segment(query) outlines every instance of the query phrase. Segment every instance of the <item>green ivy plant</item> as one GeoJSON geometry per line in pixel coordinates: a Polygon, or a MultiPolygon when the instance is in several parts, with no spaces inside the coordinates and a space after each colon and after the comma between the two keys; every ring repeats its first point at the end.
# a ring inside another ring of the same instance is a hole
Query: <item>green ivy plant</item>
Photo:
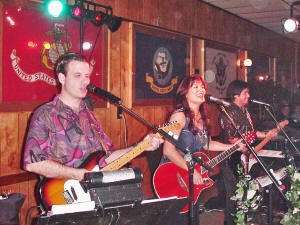
{"type": "Polygon", "coordinates": [[[251,221],[252,219],[251,217],[247,216],[247,221],[246,219],[246,215],[250,212],[255,212],[258,208],[262,199],[262,196],[258,194],[253,197],[249,199],[247,195],[247,200],[243,200],[243,197],[246,191],[250,192],[251,191],[257,191],[257,185],[253,182],[251,182],[251,177],[250,175],[246,175],[244,174],[244,170],[242,166],[238,165],[238,167],[237,172],[239,176],[239,180],[236,186],[237,188],[235,192],[235,195],[231,197],[231,200],[235,201],[237,206],[237,212],[232,216],[235,216],[234,221],[236,224],[241,225],[246,225],[246,223],[251,221]],[[248,190],[247,187],[247,182],[248,184],[248,190]]]}
{"type": "Polygon", "coordinates": [[[292,166],[287,166],[287,170],[289,175],[291,179],[291,186],[289,191],[285,194],[286,198],[290,201],[290,205],[288,209],[288,212],[285,213],[284,216],[280,222],[281,224],[286,225],[291,225],[300,224],[300,201],[299,197],[300,191],[300,173],[292,166]]]}

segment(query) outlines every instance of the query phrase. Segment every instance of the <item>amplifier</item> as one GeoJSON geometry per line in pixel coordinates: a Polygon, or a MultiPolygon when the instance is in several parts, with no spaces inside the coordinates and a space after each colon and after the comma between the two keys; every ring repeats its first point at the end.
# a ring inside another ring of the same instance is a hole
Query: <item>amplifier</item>
{"type": "Polygon", "coordinates": [[[125,205],[134,204],[143,200],[143,196],[141,186],[143,176],[139,168],[129,169],[125,169],[113,171],[96,172],[86,173],[84,179],[82,183],[86,190],[90,191],[92,201],[95,201],[96,206],[100,207],[105,209],[106,208],[125,205]]]}

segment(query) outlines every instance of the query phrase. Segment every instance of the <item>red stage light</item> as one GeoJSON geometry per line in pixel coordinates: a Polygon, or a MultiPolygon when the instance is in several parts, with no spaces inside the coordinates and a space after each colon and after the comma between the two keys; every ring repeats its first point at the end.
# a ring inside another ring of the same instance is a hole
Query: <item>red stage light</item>
{"type": "Polygon", "coordinates": [[[105,23],[105,20],[107,15],[106,15],[102,12],[95,12],[97,11],[94,12],[89,15],[90,17],[90,21],[96,26],[100,26],[105,23]]]}
{"type": "Polygon", "coordinates": [[[102,19],[102,17],[100,13],[98,13],[95,18],[96,23],[97,22],[100,22],[102,19]]]}
{"type": "Polygon", "coordinates": [[[265,79],[264,75],[258,75],[258,79],[259,81],[263,81],[265,79]]]}
{"type": "Polygon", "coordinates": [[[83,13],[82,12],[83,10],[78,6],[76,6],[73,11],[73,15],[78,18],[80,18],[81,17],[83,13]]]}

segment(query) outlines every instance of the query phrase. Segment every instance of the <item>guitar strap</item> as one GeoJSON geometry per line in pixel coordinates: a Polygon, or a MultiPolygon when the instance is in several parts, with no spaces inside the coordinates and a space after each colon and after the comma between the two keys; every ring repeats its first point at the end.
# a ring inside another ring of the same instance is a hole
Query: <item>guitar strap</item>
{"type": "Polygon", "coordinates": [[[109,153],[109,148],[107,144],[106,144],[104,140],[101,136],[97,128],[97,124],[96,126],[94,117],[88,109],[88,114],[90,118],[91,126],[92,129],[94,134],[95,134],[98,140],[102,146],[102,148],[105,152],[107,156],[109,153]]]}
{"type": "Polygon", "coordinates": [[[254,130],[253,123],[250,115],[247,109],[246,110],[246,115],[249,122],[252,128],[252,130],[254,130]]]}
{"type": "Polygon", "coordinates": [[[96,129],[96,125],[93,123],[92,122],[91,126],[93,130],[93,131],[101,145],[102,145],[102,147],[106,154],[110,153],[109,152],[109,149],[107,145],[101,137],[99,133],[96,129]]]}
{"type": "MultiPolygon", "coordinates": [[[[245,160],[244,171],[246,175],[249,171],[247,170],[250,170],[249,165],[249,156],[251,155],[247,154],[247,151],[244,151],[243,154],[244,159],[245,157],[245,160]]],[[[251,126],[252,130],[254,130],[254,128],[252,120],[250,115],[247,109],[245,109],[246,111],[246,115],[247,119],[249,122],[251,126]]]]}

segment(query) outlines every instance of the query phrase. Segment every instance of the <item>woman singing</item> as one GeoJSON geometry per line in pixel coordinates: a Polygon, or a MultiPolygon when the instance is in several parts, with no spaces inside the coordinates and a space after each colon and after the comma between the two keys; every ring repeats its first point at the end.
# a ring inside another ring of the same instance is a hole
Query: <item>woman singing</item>
{"type": "MultiPolygon", "coordinates": [[[[208,115],[207,115],[205,98],[206,92],[206,84],[200,75],[191,75],[184,78],[178,88],[175,97],[175,109],[171,114],[169,121],[176,121],[181,124],[181,129],[174,132],[179,137],[178,140],[184,147],[189,149],[192,153],[199,152],[203,149],[213,151],[224,151],[232,147],[233,145],[224,144],[217,141],[210,140],[208,121],[208,115]]],[[[175,148],[173,144],[166,140],[163,147],[163,152],[164,156],[163,159],[164,162],[170,161],[182,168],[188,171],[188,165],[186,161],[183,157],[184,153],[180,150],[175,148]]],[[[176,224],[188,224],[188,213],[177,215],[176,224]]],[[[204,180],[201,176],[199,172],[195,169],[193,180],[195,185],[203,184],[204,180]]],[[[195,203],[195,224],[199,224],[199,204],[195,203]]],[[[244,144],[240,144],[240,149],[244,148],[244,144]]]]}

